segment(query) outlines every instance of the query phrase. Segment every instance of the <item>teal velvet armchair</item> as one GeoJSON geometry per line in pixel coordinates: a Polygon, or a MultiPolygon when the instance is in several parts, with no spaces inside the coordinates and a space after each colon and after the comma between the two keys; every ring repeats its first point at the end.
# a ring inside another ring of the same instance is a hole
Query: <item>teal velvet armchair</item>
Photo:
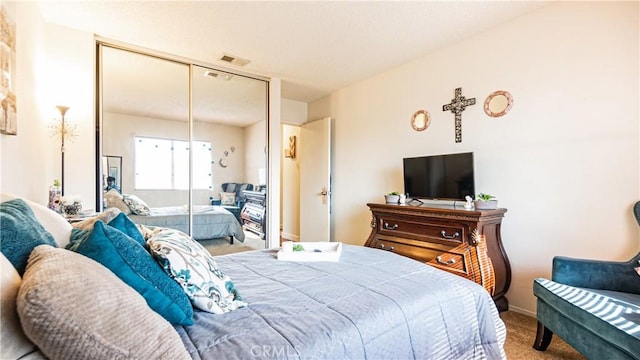
{"type": "MultiPolygon", "coordinates": [[[[540,278],[534,280],[533,287],[534,294],[537,298],[537,314],[538,326],[536,338],[533,346],[536,350],[543,351],[548,347],[554,333],[589,359],[640,359],[640,276],[634,268],[639,267],[640,253],[626,262],[603,261],[557,257],[553,259],[551,280],[540,278]]],[[[640,225],[640,201],[633,206],[636,219],[640,225]]]]}

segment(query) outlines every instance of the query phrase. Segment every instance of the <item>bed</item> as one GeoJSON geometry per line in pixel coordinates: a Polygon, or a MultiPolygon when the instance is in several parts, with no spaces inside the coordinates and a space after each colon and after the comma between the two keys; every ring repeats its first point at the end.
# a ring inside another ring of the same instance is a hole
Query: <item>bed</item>
{"type": "MultiPolygon", "coordinates": [[[[197,240],[201,240],[217,238],[229,237],[232,244],[234,240],[244,241],[245,236],[241,225],[233,214],[221,206],[203,205],[193,206],[193,232],[192,237],[197,240]]],[[[187,210],[184,206],[171,206],[169,207],[150,208],[150,215],[138,215],[132,214],[128,215],[135,223],[145,225],[173,228],[189,234],[189,218],[187,210]]]]}
{"type": "Polygon", "coordinates": [[[345,245],[339,262],[297,262],[277,261],[274,250],[260,250],[215,257],[219,267],[230,277],[248,305],[220,316],[196,310],[193,326],[174,326],[193,359],[239,359],[272,358],[309,359],[506,359],[503,347],[506,335],[505,327],[489,294],[480,285],[397,254],[365,247],[345,245]]]}

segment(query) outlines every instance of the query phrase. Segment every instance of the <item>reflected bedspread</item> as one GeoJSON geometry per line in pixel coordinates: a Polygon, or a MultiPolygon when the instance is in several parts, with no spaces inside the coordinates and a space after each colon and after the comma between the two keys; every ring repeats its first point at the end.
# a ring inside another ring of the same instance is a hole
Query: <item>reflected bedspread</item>
{"type": "MultiPolygon", "coordinates": [[[[203,206],[194,206],[193,220],[194,224],[194,232],[191,236],[197,240],[220,238],[229,236],[233,236],[237,240],[244,241],[245,236],[242,227],[234,215],[223,207],[219,206],[214,206],[207,205],[203,206]]],[[[188,209],[184,206],[169,206],[171,207],[150,208],[150,215],[146,216],[130,214],[129,217],[136,223],[146,225],[173,228],[189,234],[188,209]]]]}

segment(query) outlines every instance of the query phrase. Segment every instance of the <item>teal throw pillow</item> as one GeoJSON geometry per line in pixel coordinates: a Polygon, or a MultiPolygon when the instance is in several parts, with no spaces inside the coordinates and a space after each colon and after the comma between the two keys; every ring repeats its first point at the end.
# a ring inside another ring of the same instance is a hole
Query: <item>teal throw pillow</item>
{"type": "Polygon", "coordinates": [[[39,223],[29,205],[23,199],[14,199],[0,204],[0,243],[1,251],[16,269],[18,273],[22,276],[25,270],[28,258],[33,248],[39,245],[47,244],[57,248],[57,243],[51,234],[39,223]]]}
{"type": "Polygon", "coordinates": [[[74,234],[81,240],[74,243],[75,251],[100,263],[109,269],[123,281],[143,296],[150,308],[154,310],[172,324],[187,325],[193,325],[193,309],[188,298],[178,283],[169,277],[147,251],[138,242],[119,230],[99,221],[94,224],[93,230],[83,230],[91,232],[88,236],[78,232],[74,234]]]}
{"type": "Polygon", "coordinates": [[[128,235],[139,243],[143,246],[145,246],[145,240],[142,234],[134,222],[127,216],[121,212],[112,220],[107,223],[108,225],[113,227],[119,230],[128,235]]]}

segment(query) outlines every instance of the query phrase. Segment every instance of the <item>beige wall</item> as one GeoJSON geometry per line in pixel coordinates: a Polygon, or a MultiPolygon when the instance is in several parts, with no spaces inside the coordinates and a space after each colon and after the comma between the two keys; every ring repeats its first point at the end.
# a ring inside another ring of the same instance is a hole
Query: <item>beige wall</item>
{"type": "Polygon", "coordinates": [[[282,129],[282,148],[280,153],[281,161],[281,226],[282,237],[291,240],[298,240],[300,233],[300,218],[299,213],[300,209],[299,162],[299,157],[293,158],[285,158],[284,151],[289,147],[288,136],[296,136],[298,150],[300,145],[300,130],[299,125],[305,122],[307,118],[307,111],[308,107],[307,103],[286,99],[282,99],[282,108],[281,121],[283,122],[282,129]]]}
{"type": "MultiPolygon", "coordinates": [[[[140,136],[184,140],[188,139],[188,124],[183,121],[174,121],[111,113],[105,113],[103,131],[103,151],[104,155],[123,156],[123,180],[122,189],[123,193],[137,195],[147,202],[151,207],[169,206],[188,203],[188,191],[142,190],[134,188],[134,150],[133,137],[140,136]]],[[[204,122],[194,122],[193,137],[195,141],[209,141],[212,145],[212,162],[210,170],[212,175],[212,190],[195,189],[193,193],[193,203],[197,205],[209,204],[209,197],[220,198],[219,194],[222,190],[221,184],[228,182],[245,182],[245,128],[224,125],[204,122]],[[227,168],[220,167],[219,159],[226,159],[227,168]]]]}
{"type": "Polygon", "coordinates": [[[370,214],[365,203],[382,201],[382,195],[390,189],[402,189],[402,157],[473,151],[475,156],[476,191],[496,194],[501,206],[509,208],[502,226],[503,243],[512,265],[512,281],[508,297],[513,309],[534,313],[535,303],[531,288],[534,277],[550,275],[552,257],[556,255],[620,260],[629,258],[640,250],[640,233],[631,213],[631,205],[640,199],[639,54],[638,3],[563,2],[552,5],[437,52],[343,89],[309,106],[309,118],[328,116],[335,118],[334,204],[335,240],[363,245],[370,231],[370,214]],[[450,102],[456,87],[462,87],[464,96],[476,98],[477,103],[462,113],[463,143],[454,143],[454,114],[442,111],[442,105],[450,102]],[[509,90],[514,98],[513,110],[503,118],[490,118],[483,113],[482,104],[489,93],[497,89],[509,90]],[[410,116],[418,109],[426,109],[433,115],[430,127],[424,132],[414,132],[409,123],[410,116]]]}
{"type": "Polygon", "coordinates": [[[259,169],[266,168],[267,164],[267,136],[266,121],[261,121],[245,128],[245,135],[246,152],[245,171],[244,176],[245,182],[257,185],[261,185],[259,179],[259,169]]]}
{"type": "Polygon", "coordinates": [[[281,223],[282,237],[291,240],[299,241],[300,229],[300,176],[299,159],[300,133],[300,127],[296,125],[291,125],[283,124],[282,131],[281,172],[282,170],[281,185],[282,202],[281,211],[281,223]],[[287,158],[284,153],[289,147],[289,140],[290,136],[296,136],[296,158],[287,158]]]}

